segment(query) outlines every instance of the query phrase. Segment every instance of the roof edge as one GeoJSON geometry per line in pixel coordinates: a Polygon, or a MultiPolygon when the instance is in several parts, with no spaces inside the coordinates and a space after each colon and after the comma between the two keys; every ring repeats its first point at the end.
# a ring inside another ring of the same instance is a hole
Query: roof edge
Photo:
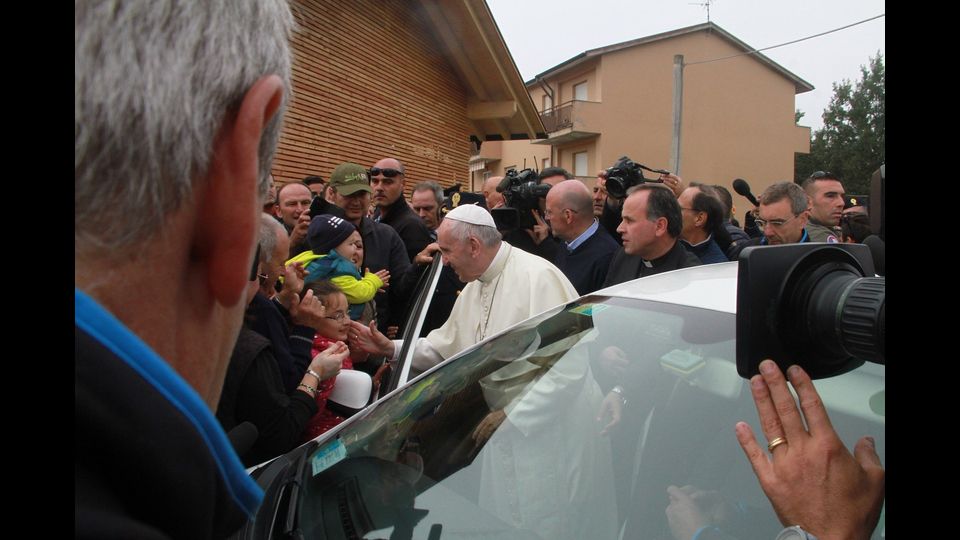
{"type": "Polygon", "coordinates": [[[715,23],[711,21],[690,26],[588,50],[573,57],[536,75],[533,79],[524,83],[528,87],[539,80],[575,66],[589,58],[640,45],[707,30],[716,31],[718,35],[730,42],[736,47],[746,52],[751,52],[760,61],[789,80],[793,82],[797,94],[812,91],[814,86],[747,44],[715,23]]]}

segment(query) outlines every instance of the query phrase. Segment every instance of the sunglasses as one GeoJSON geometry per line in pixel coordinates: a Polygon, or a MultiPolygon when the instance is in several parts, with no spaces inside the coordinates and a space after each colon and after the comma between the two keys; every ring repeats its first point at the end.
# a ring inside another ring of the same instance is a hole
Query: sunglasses
{"type": "Polygon", "coordinates": [[[390,178],[405,174],[403,172],[397,169],[389,168],[382,168],[372,167],[368,172],[370,177],[374,177],[381,174],[385,177],[390,178]]]}
{"type": "Polygon", "coordinates": [[[837,180],[837,176],[828,171],[816,171],[809,176],[810,179],[818,180],[821,179],[828,179],[837,180]]]}

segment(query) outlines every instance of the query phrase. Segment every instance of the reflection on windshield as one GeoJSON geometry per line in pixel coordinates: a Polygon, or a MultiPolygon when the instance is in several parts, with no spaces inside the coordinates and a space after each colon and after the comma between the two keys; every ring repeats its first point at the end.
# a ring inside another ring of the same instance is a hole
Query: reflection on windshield
{"type": "MultiPolygon", "coordinates": [[[[579,302],[555,309],[473,349],[368,410],[311,454],[298,514],[305,538],[640,538],[689,540],[699,529],[712,525],[731,538],[772,539],[781,527],[761,491],[733,434],[736,420],[757,421],[748,387],[735,371],[734,315],[636,300],[589,297],[579,302]]],[[[833,399],[843,405],[830,413],[840,433],[875,436],[883,460],[883,400],[883,367],[870,365],[829,381],[822,394],[829,408],[833,399]]]]}

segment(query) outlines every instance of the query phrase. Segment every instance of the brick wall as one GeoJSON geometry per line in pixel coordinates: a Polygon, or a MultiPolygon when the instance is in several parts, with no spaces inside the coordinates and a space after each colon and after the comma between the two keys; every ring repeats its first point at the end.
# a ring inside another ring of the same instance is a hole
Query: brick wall
{"type": "Polygon", "coordinates": [[[300,28],[293,37],[293,98],[287,113],[273,170],[277,182],[295,181],[317,172],[326,179],[337,165],[348,160],[368,167],[381,157],[395,157],[405,163],[407,171],[407,195],[420,180],[433,179],[447,187],[458,181],[467,187],[470,149],[465,90],[440,53],[427,25],[416,10],[416,2],[351,0],[347,2],[331,0],[293,1],[292,10],[300,28]]]}

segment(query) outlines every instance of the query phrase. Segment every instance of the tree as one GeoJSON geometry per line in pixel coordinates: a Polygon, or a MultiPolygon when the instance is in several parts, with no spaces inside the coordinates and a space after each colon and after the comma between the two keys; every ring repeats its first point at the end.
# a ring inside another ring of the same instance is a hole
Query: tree
{"type": "Polygon", "coordinates": [[[878,51],[877,56],[869,59],[869,66],[861,66],[861,78],[855,85],[846,79],[833,84],[834,95],[822,116],[824,127],[812,134],[810,154],[798,154],[795,161],[795,179],[799,182],[815,171],[823,170],[832,172],[842,178],[846,193],[866,195],[870,193],[870,179],[873,172],[885,161],[885,73],[882,55],[878,51]]]}

